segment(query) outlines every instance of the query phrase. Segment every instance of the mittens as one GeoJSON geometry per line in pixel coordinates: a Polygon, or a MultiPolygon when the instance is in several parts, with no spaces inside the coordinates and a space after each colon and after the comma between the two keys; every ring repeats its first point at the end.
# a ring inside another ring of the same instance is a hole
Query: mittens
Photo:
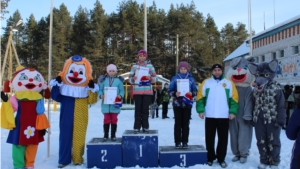
{"type": "Polygon", "coordinates": [[[7,102],[8,101],[8,97],[2,90],[1,93],[1,98],[3,102],[7,102]]]}
{"type": "Polygon", "coordinates": [[[43,137],[46,133],[48,131],[45,129],[44,129],[40,131],[43,137]]]}
{"type": "Polygon", "coordinates": [[[56,80],[59,84],[63,81],[62,80],[61,76],[58,76],[57,75],[56,80]]]}
{"type": "Polygon", "coordinates": [[[94,83],[95,84],[93,80],[90,80],[88,84],[89,88],[94,88],[95,87],[94,83]]]}

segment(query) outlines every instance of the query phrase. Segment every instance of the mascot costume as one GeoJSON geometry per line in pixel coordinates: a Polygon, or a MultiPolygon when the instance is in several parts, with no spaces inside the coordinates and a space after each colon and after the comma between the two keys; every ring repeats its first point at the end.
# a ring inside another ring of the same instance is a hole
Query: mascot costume
{"type": "Polygon", "coordinates": [[[245,163],[249,154],[249,149],[251,148],[252,134],[252,127],[249,121],[252,121],[253,103],[253,94],[251,85],[255,78],[248,70],[248,63],[254,60],[253,56],[247,59],[241,57],[231,60],[230,67],[227,73],[226,77],[234,82],[238,92],[239,98],[238,102],[239,106],[238,112],[235,118],[229,122],[230,137],[231,147],[232,152],[235,156],[232,160],[233,162],[240,161],[240,163],[245,163]]]}
{"type": "Polygon", "coordinates": [[[86,133],[88,122],[88,105],[92,104],[97,102],[97,93],[100,87],[94,83],[92,79],[92,69],[91,65],[88,60],[78,55],[76,55],[69,58],[65,63],[63,69],[55,79],[51,80],[50,85],[53,86],[51,91],[51,95],[52,99],[56,101],[61,103],[60,112],[60,121],[59,125],[60,129],[59,144],[59,163],[58,168],[62,168],[68,165],[72,162],[76,165],[81,165],[84,160],[83,158],[85,142],[86,133]]]}
{"type": "Polygon", "coordinates": [[[255,76],[256,86],[253,93],[254,98],[255,102],[253,114],[253,125],[254,125],[257,144],[260,156],[260,163],[258,167],[260,169],[265,169],[269,164],[272,169],[277,169],[280,162],[280,151],[281,147],[280,136],[281,127],[284,126],[286,119],[286,115],[284,106],[285,102],[284,95],[282,90],[278,84],[273,80],[275,76],[278,65],[278,60],[273,60],[268,63],[267,62],[263,62],[259,64],[251,63],[248,64],[249,71],[255,76]]]}
{"type": "Polygon", "coordinates": [[[44,105],[44,98],[42,94],[45,90],[45,98],[50,98],[49,88],[47,91],[47,84],[41,74],[36,70],[19,66],[13,76],[10,82],[8,80],[4,86],[4,91],[1,91],[1,98],[3,102],[1,109],[1,127],[10,130],[7,140],[7,143],[12,144],[12,152],[13,164],[15,169],[33,169],[39,142],[45,141],[43,137],[46,132],[46,128],[50,127],[46,116],[44,113],[45,110],[44,105]],[[4,92],[10,92],[10,88],[14,90],[14,95],[9,98],[4,92]],[[14,116],[14,112],[16,112],[16,116],[14,116]],[[8,83],[10,83],[8,88],[8,83]]]}

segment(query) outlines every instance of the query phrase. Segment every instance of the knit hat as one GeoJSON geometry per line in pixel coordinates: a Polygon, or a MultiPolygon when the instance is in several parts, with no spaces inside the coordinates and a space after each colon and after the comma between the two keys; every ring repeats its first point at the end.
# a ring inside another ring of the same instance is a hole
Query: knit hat
{"type": "Polygon", "coordinates": [[[117,67],[113,64],[109,64],[106,69],[108,73],[110,70],[115,70],[113,71],[117,72],[117,67]]]}
{"type": "Polygon", "coordinates": [[[215,68],[217,68],[223,69],[223,67],[219,64],[214,64],[211,69],[212,72],[215,68]]]}
{"type": "Polygon", "coordinates": [[[148,57],[146,50],[145,51],[143,47],[138,53],[137,57],[142,56],[140,55],[145,55],[147,59],[148,57]]]}
{"type": "Polygon", "coordinates": [[[186,62],[180,62],[178,66],[178,71],[180,71],[180,68],[183,67],[185,67],[189,72],[189,64],[186,62]]]}

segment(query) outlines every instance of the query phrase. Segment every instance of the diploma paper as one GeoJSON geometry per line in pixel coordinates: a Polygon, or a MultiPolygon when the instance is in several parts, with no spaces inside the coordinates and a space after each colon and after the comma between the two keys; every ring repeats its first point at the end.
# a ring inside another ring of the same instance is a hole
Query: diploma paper
{"type": "Polygon", "coordinates": [[[135,80],[135,84],[139,84],[140,82],[141,77],[144,76],[149,76],[149,68],[143,67],[139,67],[136,71],[136,75],[134,75],[138,78],[135,80]]]}
{"type": "Polygon", "coordinates": [[[189,79],[177,79],[177,92],[180,92],[180,96],[183,96],[190,91],[189,88],[189,79]]]}
{"type": "Polygon", "coordinates": [[[117,95],[117,87],[105,87],[104,96],[104,104],[115,104],[114,101],[115,103],[115,99],[117,95]]]}

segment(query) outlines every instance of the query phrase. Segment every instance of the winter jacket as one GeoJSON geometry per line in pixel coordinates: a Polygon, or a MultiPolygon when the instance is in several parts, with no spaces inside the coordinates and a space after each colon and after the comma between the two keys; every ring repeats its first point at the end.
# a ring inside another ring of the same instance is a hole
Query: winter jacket
{"type": "MultiPolygon", "coordinates": [[[[121,77],[110,77],[106,75],[107,76],[100,76],[99,80],[100,84],[100,89],[98,94],[101,96],[102,95],[104,95],[104,88],[107,87],[117,87],[117,95],[121,95],[122,98],[124,98],[124,91],[123,78],[121,77]],[[110,79],[112,83],[111,86],[109,85],[110,81],[110,79]]],[[[102,103],[101,108],[102,113],[120,113],[120,108],[115,108],[115,105],[113,104],[104,104],[104,99],[102,99],[102,103]]]]}
{"type": "Polygon", "coordinates": [[[149,76],[151,76],[150,81],[150,83],[155,83],[157,80],[156,73],[154,68],[150,61],[151,60],[147,60],[142,62],[138,61],[137,62],[137,63],[131,67],[130,73],[129,76],[129,83],[133,84],[133,95],[153,95],[152,86],[139,86],[139,84],[135,84],[133,77],[135,76],[136,70],[140,67],[145,67],[149,68],[149,76]]]}
{"type": "Polygon", "coordinates": [[[153,89],[153,94],[151,102],[154,103],[156,100],[157,105],[160,105],[161,104],[160,100],[161,96],[160,92],[157,88],[155,92],[153,89]],[[157,97],[156,99],[154,98],[157,97]]]}
{"type": "Polygon", "coordinates": [[[169,104],[170,99],[170,95],[168,93],[168,89],[164,88],[161,92],[161,98],[162,102],[168,102],[169,104]]]}
{"type": "Polygon", "coordinates": [[[189,79],[189,83],[190,83],[189,87],[191,94],[192,92],[192,97],[195,97],[197,93],[197,90],[196,85],[194,79],[189,72],[186,74],[178,73],[177,75],[172,78],[170,85],[168,89],[168,92],[170,96],[174,97],[173,102],[173,107],[190,108],[191,108],[191,106],[187,104],[181,99],[183,99],[182,95],[181,97],[177,97],[176,95],[177,89],[177,79],[189,79]]]}
{"type": "Polygon", "coordinates": [[[233,82],[223,77],[223,74],[222,77],[220,81],[214,79],[214,77],[209,78],[204,81],[201,85],[198,91],[196,101],[197,99],[196,108],[197,112],[200,113],[204,113],[205,111],[205,117],[216,118],[228,118],[230,113],[231,114],[237,114],[238,110],[238,95],[237,90],[233,82]]]}
{"type": "Polygon", "coordinates": [[[290,169],[299,169],[300,165],[299,167],[298,161],[300,158],[300,109],[295,107],[294,112],[293,112],[287,127],[286,128],[286,133],[287,137],[291,140],[295,140],[295,142],[292,151],[292,155],[291,160],[290,169]]]}

